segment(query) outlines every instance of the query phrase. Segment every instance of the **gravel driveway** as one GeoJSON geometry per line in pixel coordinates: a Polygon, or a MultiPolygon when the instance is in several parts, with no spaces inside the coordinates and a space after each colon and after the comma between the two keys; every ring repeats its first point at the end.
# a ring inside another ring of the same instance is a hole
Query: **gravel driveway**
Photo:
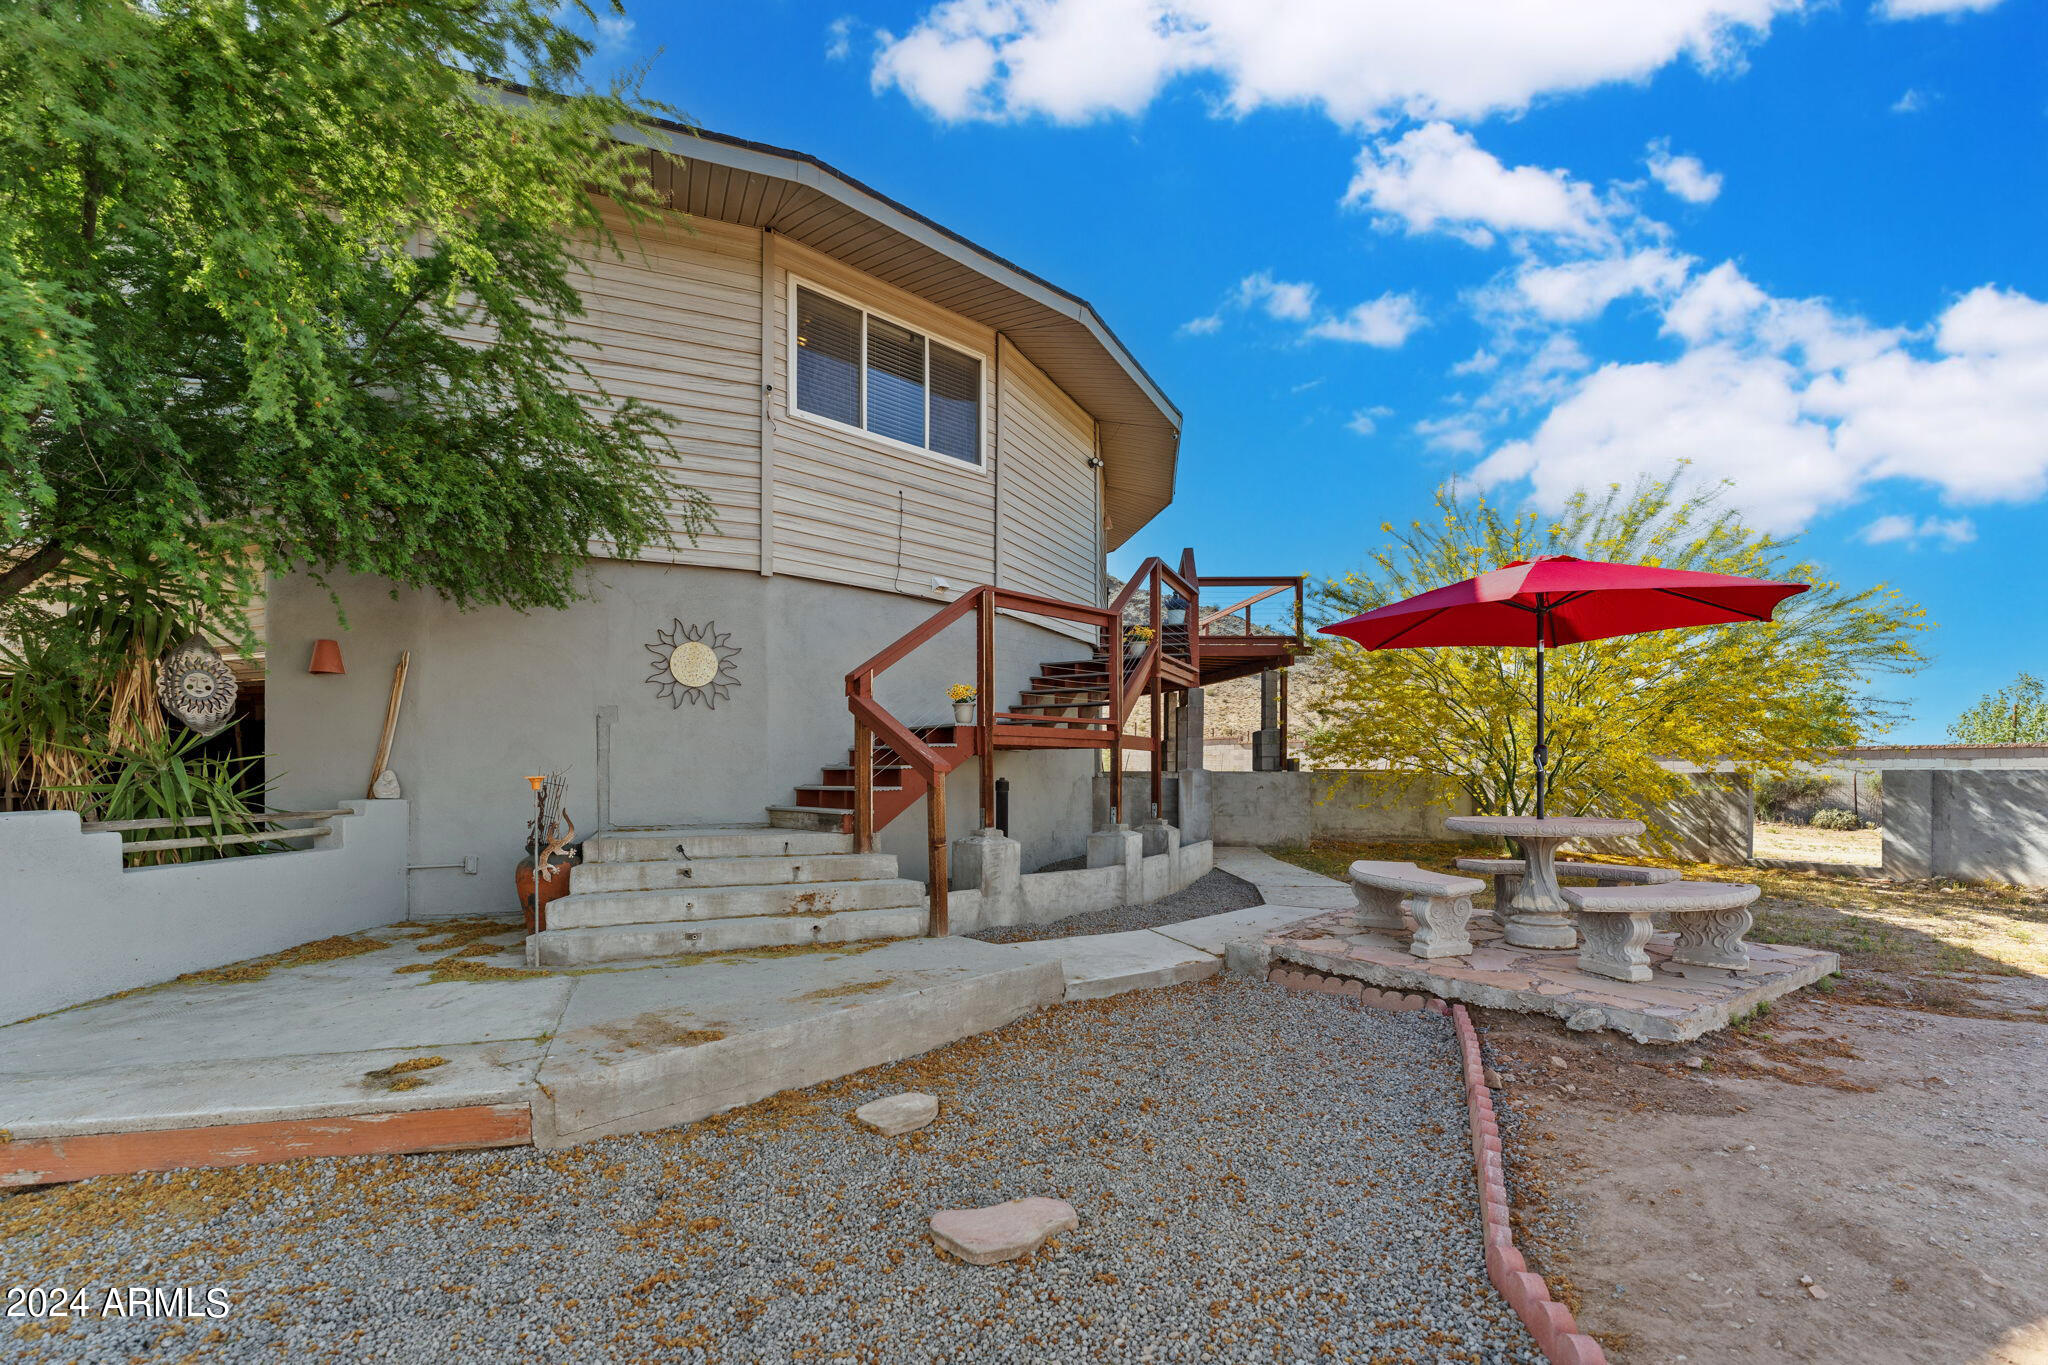
{"type": "Polygon", "coordinates": [[[52,1285],[148,1284],[228,1287],[239,1300],[224,1320],[79,1319],[58,1335],[17,1319],[0,1326],[0,1356],[37,1361],[160,1359],[544,1359],[552,1361],[1435,1361],[1540,1362],[1531,1339],[1486,1283],[1455,1041],[1448,1021],[1430,1012],[1387,1013],[1231,978],[1060,1007],[930,1054],[688,1127],[550,1153],[523,1151],[341,1161],[97,1180],[0,1202],[0,1281],[52,1285]],[[1030,1194],[1068,1198],[1082,1223],[1027,1261],[980,1269],[937,1258],[925,1230],[930,1212],[1030,1194]],[[939,1094],[945,1109],[931,1129],[894,1140],[856,1130],[845,1117],[857,1103],[906,1088],[939,1094]]]}

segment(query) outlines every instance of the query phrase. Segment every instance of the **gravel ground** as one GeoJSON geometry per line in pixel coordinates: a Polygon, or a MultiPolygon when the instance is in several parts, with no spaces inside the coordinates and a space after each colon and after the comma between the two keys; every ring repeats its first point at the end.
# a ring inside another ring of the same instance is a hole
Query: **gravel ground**
{"type": "Polygon", "coordinates": [[[1261,983],[1225,979],[1057,1008],[926,1055],[683,1128],[548,1153],[520,1150],[100,1179],[0,1201],[0,1281],[104,1288],[111,1283],[227,1287],[239,1299],[225,1320],[73,1319],[60,1334],[37,1322],[0,1324],[0,1355],[33,1362],[162,1359],[685,1361],[1448,1361],[1541,1363],[1532,1341],[1486,1282],[1454,1034],[1440,1015],[1363,1010],[1326,995],[1290,996],[1261,983]],[[929,1213],[1030,1194],[1071,1200],[1082,1223],[1027,1260],[980,1269],[938,1258],[928,1240],[929,1213]],[[939,1094],[945,1108],[933,1127],[897,1140],[865,1134],[846,1120],[855,1104],[906,1088],[939,1094]]]}
{"type": "Polygon", "coordinates": [[[1046,925],[998,927],[981,931],[968,936],[995,943],[1014,943],[1147,929],[1264,904],[1263,899],[1251,883],[1222,871],[1212,871],[1177,893],[1150,903],[1123,905],[1070,917],[1046,925]]]}

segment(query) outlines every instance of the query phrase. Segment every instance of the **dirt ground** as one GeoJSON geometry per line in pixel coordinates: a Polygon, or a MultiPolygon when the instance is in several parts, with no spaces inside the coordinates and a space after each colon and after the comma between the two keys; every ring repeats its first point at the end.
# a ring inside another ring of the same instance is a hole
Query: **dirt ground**
{"type": "MultiPolygon", "coordinates": [[[[1565,1280],[1581,1326],[1601,1339],[1619,1365],[1800,1361],[1888,1365],[2048,1362],[2048,1031],[2042,1025],[1840,1001],[1848,986],[1794,998],[1743,1029],[1680,1048],[1645,1049],[1608,1035],[1570,1035],[1550,1021],[1486,1012],[1481,1029],[1514,1130],[1506,1144],[1525,1251],[1556,1287],[1565,1280]]],[[[2017,1003],[2048,1005],[2048,981],[1999,988],[2017,1003]]]]}
{"type": "Polygon", "coordinates": [[[1754,828],[1753,854],[1756,858],[1854,865],[1875,868],[1882,866],[1882,830],[1875,828],[1852,831],[1839,831],[1759,821],[1754,828]]]}
{"type": "MultiPolygon", "coordinates": [[[[1845,971],[1735,1028],[1682,1047],[1642,1047],[1613,1034],[1570,1034],[1555,1020],[1475,1010],[1501,1102],[1512,1199],[1523,1249],[1619,1365],[1823,1362],[1851,1365],[2044,1365],[2048,1349],[2048,892],[1936,883],[1896,884],[1806,873],[1686,866],[1684,875],[1759,882],[1757,938],[1825,947],[1841,953],[1845,971]]],[[[1277,854],[1327,873],[1356,857],[1403,858],[1444,868],[1470,848],[1448,844],[1330,844],[1277,854]]]]}

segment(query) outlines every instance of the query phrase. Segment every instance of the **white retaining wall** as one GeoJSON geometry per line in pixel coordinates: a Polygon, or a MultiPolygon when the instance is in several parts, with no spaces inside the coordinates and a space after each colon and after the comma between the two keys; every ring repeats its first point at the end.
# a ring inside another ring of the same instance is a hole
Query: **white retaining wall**
{"type": "Polygon", "coordinates": [[[332,819],[333,831],[305,850],[124,870],[117,832],[85,833],[75,812],[0,813],[0,998],[0,1023],[11,1022],[128,989],[406,918],[407,807],[404,800],[340,802],[356,813],[332,819]]]}

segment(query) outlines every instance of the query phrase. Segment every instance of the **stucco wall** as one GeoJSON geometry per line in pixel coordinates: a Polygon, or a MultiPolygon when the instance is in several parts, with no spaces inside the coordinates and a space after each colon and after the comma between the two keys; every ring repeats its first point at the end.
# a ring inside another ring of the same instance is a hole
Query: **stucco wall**
{"type": "MultiPolygon", "coordinates": [[[[460,611],[430,595],[391,592],[382,580],[342,579],[335,584],[348,624],[344,630],[324,589],[296,575],[272,580],[268,609],[267,765],[279,805],[315,809],[363,794],[399,651],[412,651],[410,680],[390,764],[409,799],[413,864],[447,864],[478,855],[482,875],[427,869],[411,875],[411,910],[423,918],[511,910],[512,879],[532,802],[525,774],[561,770],[578,832],[595,830],[605,789],[611,825],[760,824],[770,804],[791,804],[797,784],[818,782],[821,765],[846,762],[852,732],[842,675],[938,610],[939,602],[794,578],[698,567],[602,562],[588,570],[592,599],[560,612],[460,611]],[[658,662],[647,646],[677,619],[732,633],[739,687],[715,707],[662,700],[646,680],[658,662]],[[316,676],[305,671],[314,638],[339,639],[348,673],[316,676]],[[600,721],[609,726],[609,763],[599,762],[600,721]]],[[[1081,851],[1090,821],[1091,751],[999,755],[999,775],[1012,779],[1012,822],[1034,865],[1081,851]]],[[[885,705],[912,724],[950,721],[945,685],[974,678],[971,617],[883,676],[877,691],[885,705]]],[[[1017,620],[998,622],[999,697],[1011,702],[1041,661],[1084,655],[1084,644],[1017,620]]],[[[881,847],[901,856],[904,876],[925,874],[922,802],[882,831],[881,847]]],[[[969,763],[952,774],[948,792],[951,835],[971,834],[976,818],[976,769],[969,763]]]]}
{"type": "Polygon", "coordinates": [[[1945,877],[2048,887],[2048,770],[1941,771],[1925,769],[1889,769],[1885,776],[1884,871],[1888,877],[1910,879],[1945,877]]]}
{"type": "Polygon", "coordinates": [[[0,1024],[178,976],[405,918],[406,802],[357,800],[344,803],[358,814],[334,819],[334,831],[309,850],[123,870],[118,833],[83,833],[75,812],[0,813],[0,943],[0,1024]]]}
{"type": "MultiPolygon", "coordinates": [[[[1223,844],[1294,845],[1320,838],[1347,840],[1452,838],[1442,823],[1450,815],[1470,813],[1470,801],[1462,798],[1450,806],[1433,803],[1425,786],[1396,776],[1362,772],[1224,772],[1208,774],[1212,794],[1212,838],[1223,844]]],[[[1666,811],[1664,822],[1681,855],[1705,862],[1739,865],[1750,857],[1753,822],[1747,775],[1694,773],[1695,792],[1666,811]]],[[[1626,852],[1641,846],[1635,841],[1601,841],[1609,851],[1626,852]]]]}

